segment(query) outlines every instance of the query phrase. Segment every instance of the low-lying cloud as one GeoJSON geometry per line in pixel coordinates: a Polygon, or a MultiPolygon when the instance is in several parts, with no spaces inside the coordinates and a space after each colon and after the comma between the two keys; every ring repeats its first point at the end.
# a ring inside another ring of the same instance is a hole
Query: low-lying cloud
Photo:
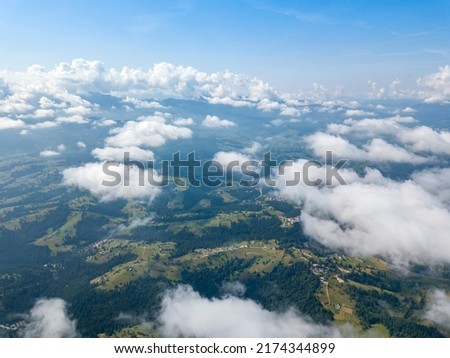
{"type": "MultiPolygon", "coordinates": [[[[303,204],[301,219],[305,233],[324,245],[334,249],[343,250],[352,255],[361,256],[372,256],[379,255],[397,265],[408,265],[412,262],[431,264],[450,261],[450,212],[444,196],[424,189],[424,181],[417,183],[412,180],[396,181],[385,177],[376,169],[366,169],[367,173],[362,178],[352,171],[342,172],[348,185],[339,185],[332,187],[313,187],[302,184],[295,186],[279,188],[281,194],[285,197],[303,204]]],[[[301,161],[297,161],[297,172],[301,167],[301,161]]],[[[289,170],[295,170],[295,166],[289,170]]]]}
{"type": "Polygon", "coordinates": [[[67,311],[67,303],[63,300],[59,298],[53,298],[49,299],[39,299],[25,319],[29,322],[22,332],[23,337],[30,338],[73,338],[78,336],[76,325],[76,321],[70,318],[67,311]]]}
{"type": "Polygon", "coordinates": [[[237,125],[236,123],[226,119],[221,119],[217,116],[207,115],[203,121],[202,120],[202,124],[204,127],[211,128],[225,128],[232,127],[237,125]]]}
{"type": "Polygon", "coordinates": [[[142,170],[134,166],[129,167],[129,186],[125,185],[123,173],[125,168],[123,163],[117,163],[117,165],[109,169],[121,175],[121,181],[118,185],[112,186],[105,185],[103,181],[111,182],[115,179],[106,173],[103,168],[104,162],[97,163],[87,163],[82,166],[70,168],[63,170],[63,184],[70,186],[75,186],[82,190],[87,190],[101,201],[110,201],[118,199],[135,199],[150,202],[160,193],[161,188],[153,185],[149,185],[147,181],[148,175],[159,182],[161,179],[158,173],[152,169],[142,170]],[[142,178],[144,185],[142,185],[142,178]]]}
{"type": "Polygon", "coordinates": [[[138,160],[143,162],[152,161],[154,160],[154,154],[152,151],[143,149],[135,146],[128,146],[124,147],[112,147],[96,148],[92,151],[92,155],[101,161],[114,161],[123,162],[124,160],[125,153],[128,153],[130,160],[138,160]]]}
{"type": "Polygon", "coordinates": [[[165,115],[161,113],[156,113],[151,116],[142,116],[137,119],[137,121],[127,121],[123,127],[115,128],[110,131],[111,136],[107,138],[105,142],[108,146],[117,147],[142,146],[143,147],[159,147],[163,145],[169,140],[184,139],[192,137],[192,130],[188,128],[173,125],[166,123],[165,115]]]}
{"type": "Polygon", "coordinates": [[[251,300],[228,296],[221,298],[208,299],[201,296],[189,286],[182,285],[166,293],[162,301],[162,307],[158,319],[160,332],[167,337],[207,337],[211,338],[228,337],[256,337],[260,338],[269,337],[340,337],[339,331],[335,327],[316,324],[310,319],[302,316],[293,309],[280,313],[266,310],[262,306],[251,300]]]}
{"type": "Polygon", "coordinates": [[[381,162],[404,163],[418,164],[427,162],[427,158],[422,157],[410,152],[404,148],[389,143],[382,139],[378,138],[373,139],[369,142],[361,147],[359,147],[351,143],[346,139],[340,136],[324,133],[320,131],[309,136],[305,137],[305,141],[312,150],[316,156],[323,156],[326,151],[332,151],[336,157],[360,161],[381,162]]]}
{"type": "Polygon", "coordinates": [[[332,123],[327,126],[327,132],[331,134],[342,136],[354,136],[357,138],[375,138],[384,137],[388,138],[398,146],[401,145],[404,151],[416,153],[427,153],[439,155],[450,155],[450,132],[443,130],[436,130],[430,127],[424,125],[411,127],[410,125],[416,122],[413,117],[407,116],[408,117],[397,116],[393,117],[379,119],[367,118],[359,120],[349,119],[345,120],[342,124],[332,123]]]}
{"type": "Polygon", "coordinates": [[[440,290],[434,290],[428,297],[429,301],[426,307],[424,317],[428,320],[434,323],[447,329],[450,329],[450,298],[444,291],[440,290]]]}

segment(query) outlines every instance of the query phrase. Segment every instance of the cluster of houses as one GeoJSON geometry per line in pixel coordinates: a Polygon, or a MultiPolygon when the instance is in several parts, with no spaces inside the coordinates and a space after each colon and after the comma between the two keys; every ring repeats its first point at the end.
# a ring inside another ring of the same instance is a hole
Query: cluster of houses
{"type": "MultiPolygon", "coordinates": [[[[330,275],[332,271],[330,268],[324,265],[316,263],[311,264],[311,270],[315,275],[320,277],[321,281],[325,281],[330,275]]],[[[340,276],[338,275],[334,275],[334,276],[339,283],[344,283],[344,279],[340,276]]]]}
{"type": "Polygon", "coordinates": [[[4,324],[6,325],[0,324],[0,329],[2,329],[14,331],[18,330],[18,329],[26,326],[27,324],[28,323],[24,320],[23,320],[16,322],[12,324],[4,324]]]}
{"type": "Polygon", "coordinates": [[[282,217],[284,218],[282,218],[283,224],[288,225],[294,225],[292,224],[297,223],[301,221],[300,216],[296,216],[298,217],[286,218],[282,217]]]}

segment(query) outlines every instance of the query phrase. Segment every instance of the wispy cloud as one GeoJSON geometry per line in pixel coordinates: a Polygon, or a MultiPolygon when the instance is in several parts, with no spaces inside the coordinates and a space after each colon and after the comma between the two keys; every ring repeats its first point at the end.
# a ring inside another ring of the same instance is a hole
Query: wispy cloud
{"type": "Polygon", "coordinates": [[[259,4],[254,7],[260,10],[266,11],[294,18],[300,21],[315,24],[329,24],[335,21],[320,13],[316,12],[312,12],[304,11],[296,9],[279,7],[267,5],[259,5],[259,4]]]}

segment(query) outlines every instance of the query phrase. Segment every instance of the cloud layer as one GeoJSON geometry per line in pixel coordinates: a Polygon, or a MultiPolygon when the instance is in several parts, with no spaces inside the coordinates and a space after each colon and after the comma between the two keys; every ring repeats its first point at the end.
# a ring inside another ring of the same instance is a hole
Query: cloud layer
{"type": "Polygon", "coordinates": [[[91,116],[98,114],[99,106],[87,99],[89,94],[94,93],[108,94],[122,99],[125,108],[146,109],[163,109],[162,105],[155,101],[148,101],[142,98],[177,98],[203,100],[216,104],[218,103],[236,106],[248,106],[266,108],[284,110],[290,109],[273,88],[263,81],[227,71],[207,74],[191,67],[177,66],[166,63],[156,64],[147,70],[125,67],[118,69],[105,67],[102,62],[76,59],[69,63],[61,63],[48,70],[38,65],[33,65],[22,72],[16,72],[5,70],[0,70],[0,130],[15,128],[39,129],[38,123],[47,122],[52,123],[56,126],[65,123],[85,124],[91,116]]]}
{"type": "MultiPolygon", "coordinates": [[[[362,256],[380,255],[397,265],[407,265],[412,262],[431,264],[441,262],[450,263],[450,212],[445,197],[421,186],[426,184],[427,172],[417,173],[415,178],[423,178],[417,183],[411,180],[397,181],[384,177],[377,169],[366,169],[366,175],[361,177],[351,170],[342,173],[348,184],[331,187],[311,187],[301,183],[296,186],[279,187],[282,195],[303,204],[301,219],[305,233],[330,248],[343,250],[353,255],[362,256]]],[[[301,172],[302,161],[297,161],[286,173],[285,177],[292,178],[292,171],[301,172]]]]}
{"type": "Polygon", "coordinates": [[[189,286],[179,286],[175,289],[167,292],[163,299],[161,311],[158,319],[162,334],[167,337],[207,337],[211,338],[228,337],[256,337],[260,338],[269,337],[336,337],[341,335],[335,327],[319,325],[291,310],[281,313],[268,311],[253,301],[230,296],[219,298],[209,299],[202,297],[189,286]]]}

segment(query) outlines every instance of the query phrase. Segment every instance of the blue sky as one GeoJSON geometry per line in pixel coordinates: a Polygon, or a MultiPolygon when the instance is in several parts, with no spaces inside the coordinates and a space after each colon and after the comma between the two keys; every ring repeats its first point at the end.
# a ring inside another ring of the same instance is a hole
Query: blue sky
{"type": "Polygon", "coordinates": [[[126,66],[147,68],[154,63],[165,61],[178,65],[189,65],[206,72],[229,70],[261,78],[282,91],[295,92],[303,88],[309,88],[315,82],[332,88],[339,85],[355,89],[367,86],[368,79],[384,85],[397,78],[407,85],[412,84],[422,75],[437,71],[438,67],[450,63],[450,1],[442,1],[103,1],[17,1],[3,0],[0,4],[0,67],[21,70],[34,63],[50,67],[57,63],[79,57],[99,60],[112,67],[126,66]]]}

